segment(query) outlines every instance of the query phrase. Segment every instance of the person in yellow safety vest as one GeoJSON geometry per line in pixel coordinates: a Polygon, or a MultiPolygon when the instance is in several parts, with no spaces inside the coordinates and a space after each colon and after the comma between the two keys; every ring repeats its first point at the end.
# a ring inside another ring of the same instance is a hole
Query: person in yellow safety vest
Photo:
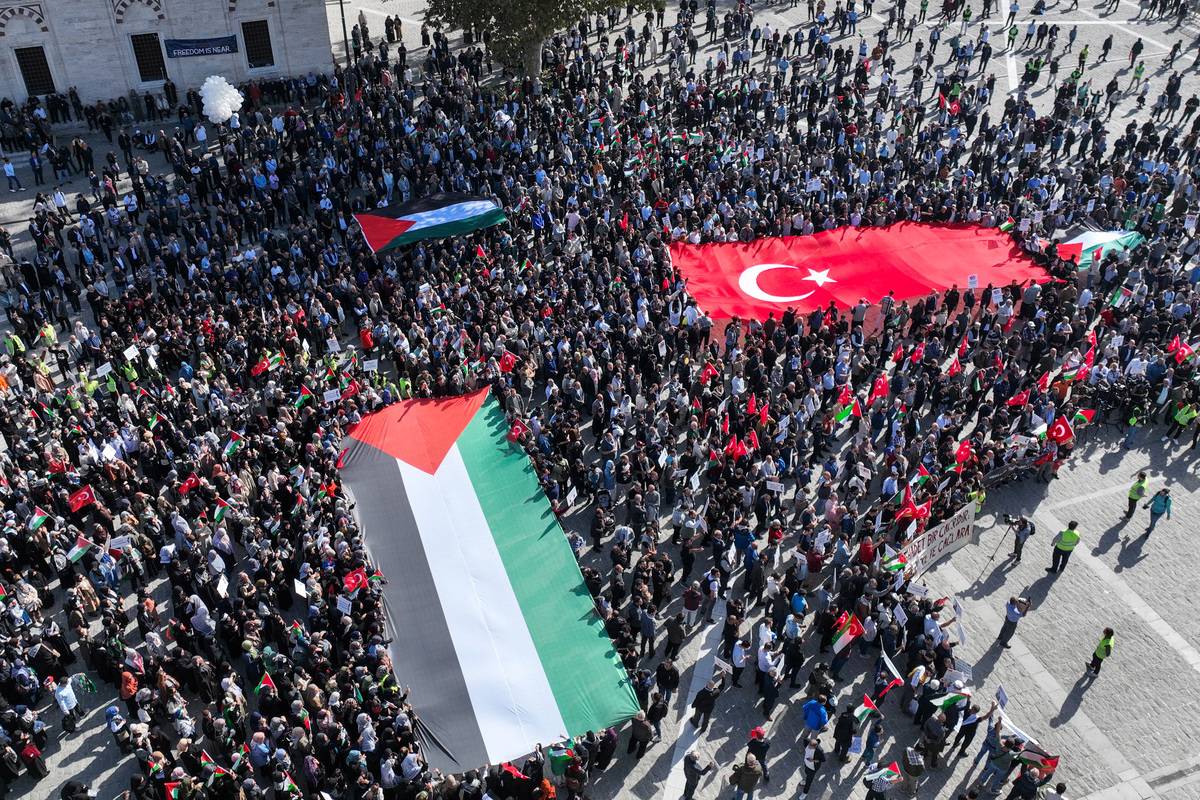
{"type": "Polygon", "coordinates": [[[1190,402],[1186,402],[1179,407],[1175,412],[1173,420],[1166,434],[1161,438],[1164,442],[1170,439],[1173,443],[1177,441],[1179,436],[1192,422],[1200,413],[1197,411],[1195,403],[1190,402]]]}
{"type": "Polygon", "coordinates": [[[45,342],[48,346],[52,346],[57,343],[57,333],[52,323],[47,322],[39,329],[39,338],[45,340],[45,342]]]}
{"type": "Polygon", "coordinates": [[[975,501],[976,507],[976,514],[979,515],[981,513],[986,500],[987,494],[984,488],[982,486],[967,494],[968,500],[975,501]]]}
{"type": "Polygon", "coordinates": [[[1087,674],[1094,677],[1099,675],[1103,661],[1112,654],[1115,635],[1113,628],[1105,628],[1103,632],[1102,637],[1094,651],[1090,662],[1087,666],[1087,674]]]}
{"type": "Polygon", "coordinates": [[[4,343],[7,353],[10,357],[23,355],[26,349],[24,342],[16,332],[10,332],[5,336],[4,343]]]}
{"type": "Polygon", "coordinates": [[[132,383],[137,382],[139,375],[132,361],[127,361],[122,366],[122,371],[127,382],[132,383]]]}
{"type": "Polygon", "coordinates": [[[1127,512],[1123,516],[1127,520],[1132,518],[1135,512],[1138,502],[1146,495],[1148,478],[1146,472],[1142,471],[1137,473],[1135,482],[1130,489],[1127,496],[1128,502],[1127,512]]]}
{"type": "Polygon", "coordinates": [[[1065,568],[1072,552],[1079,542],[1081,537],[1077,530],[1078,522],[1072,520],[1066,529],[1059,532],[1053,539],[1052,565],[1046,568],[1046,572],[1058,574],[1062,572],[1065,568]]]}

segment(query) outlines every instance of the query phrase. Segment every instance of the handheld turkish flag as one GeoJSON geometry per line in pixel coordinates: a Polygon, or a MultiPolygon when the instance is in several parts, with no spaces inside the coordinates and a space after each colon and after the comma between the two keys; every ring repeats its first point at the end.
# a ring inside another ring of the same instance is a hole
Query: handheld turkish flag
{"type": "Polygon", "coordinates": [[[888,380],[886,374],[881,374],[875,378],[870,395],[868,398],[868,406],[871,406],[877,398],[887,398],[890,392],[888,380]]]}
{"type": "Polygon", "coordinates": [[[1060,444],[1070,441],[1075,436],[1072,428],[1065,416],[1059,415],[1047,430],[1046,434],[1049,439],[1060,444]]]}
{"type": "Polygon", "coordinates": [[[1007,401],[1006,405],[1013,407],[1023,407],[1029,403],[1030,394],[1030,390],[1027,389],[1014,395],[1007,401]]]}
{"type": "Polygon", "coordinates": [[[893,363],[899,364],[904,359],[904,349],[903,344],[898,343],[893,352],[891,359],[893,363]]]}
{"type": "Polygon", "coordinates": [[[95,498],[94,493],[90,485],[86,485],[68,496],[68,506],[72,512],[77,512],[84,507],[95,502],[95,498]]]}
{"type": "Polygon", "coordinates": [[[720,375],[720,371],[710,362],[706,362],[700,373],[699,379],[702,385],[707,385],[709,380],[720,375]]]}
{"type": "Polygon", "coordinates": [[[1045,372],[1038,380],[1036,385],[1039,392],[1044,392],[1048,391],[1050,384],[1050,372],[1045,372]]]}
{"type": "Polygon", "coordinates": [[[508,373],[512,371],[517,362],[517,357],[513,354],[511,352],[505,351],[501,357],[499,364],[499,368],[502,373],[508,373]]]}
{"type": "Polygon", "coordinates": [[[693,245],[678,240],[671,245],[672,266],[688,281],[688,292],[711,317],[718,319],[738,318],[764,320],[773,313],[777,318],[790,307],[802,313],[826,307],[832,300],[838,308],[849,309],[862,298],[879,298],[893,291],[896,301],[910,299],[948,289],[961,281],[964,274],[977,274],[981,285],[1048,281],[1051,277],[1021,250],[1013,238],[998,230],[971,225],[939,225],[905,222],[877,228],[840,228],[807,236],[761,238],[747,243],[717,243],[693,245]]]}
{"type": "Polygon", "coordinates": [[[946,374],[949,377],[954,377],[962,372],[961,364],[958,357],[955,356],[947,369],[946,374]]]}
{"type": "Polygon", "coordinates": [[[181,484],[178,491],[182,495],[184,495],[200,486],[200,480],[196,473],[192,472],[181,484]]]}
{"type": "Polygon", "coordinates": [[[837,401],[840,406],[845,406],[851,403],[853,398],[853,393],[849,384],[847,383],[842,386],[840,390],[839,396],[837,401]]]}
{"type": "Polygon", "coordinates": [[[531,430],[521,419],[514,419],[507,437],[508,441],[512,442],[516,442],[527,433],[531,430]]]}
{"type": "Polygon", "coordinates": [[[926,344],[922,340],[914,349],[910,357],[911,363],[915,364],[919,363],[923,360],[926,344]]]}
{"type": "Polygon", "coordinates": [[[360,567],[344,575],[343,582],[345,591],[349,592],[353,592],[366,586],[368,582],[368,578],[364,567],[360,567]]]}

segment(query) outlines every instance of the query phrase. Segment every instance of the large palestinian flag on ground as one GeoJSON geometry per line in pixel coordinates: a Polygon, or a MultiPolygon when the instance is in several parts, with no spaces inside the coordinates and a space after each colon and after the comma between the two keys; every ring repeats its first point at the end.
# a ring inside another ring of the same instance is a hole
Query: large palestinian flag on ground
{"type": "Polygon", "coordinates": [[[378,253],[420,240],[460,235],[507,221],[504,212],[494,200],[462,194],[442,193],[405,203],[393,204],[386,207],[353,215],[360,226],[368,245],[373,252],[378,253]]]}
{"type": "Polygon", "coordinates": [[[777,320],[790,306],[803,313],[835,303],[841,309],[851,308],[862,298],[874,304],[893,290],[897,301],[922,297],[933,291],[941,292],[956,285],[964,291],[973,284],[979,289],[1029,281],[1048,282],[1050,274],[1036,265],[1008,233],[974,225],[939,225],[903,222],[884,227],[838,228],[809,236],[767,237],[744,243],[672,244],[670,250],[673,265],[688,282],[687,291],[712,318],[766,319],[773,312],[777,320]]]}
{"type": "Polygon", "coordinates": [[[456,771],[512,760],[564,738],[620,723],[639,711],[636,697],[594,605],[568,543],[524,451],[506,440],[510,425],[486,389],[460,398],[403,401],[368,416],[349,433],[342,474],[357,505],[370,553],[388,580],[384,591],[396,635],[392,650],[399,681],[412,687],[412,700],[422,722],[426,756],[435,766],[456,771]]]}
{"type": "Polygon", "coordinates": [[[1110,252],[1133,249],[1145,241],[1145,237],[1135,231],[1087,231],[1057,246],[1058,255],[1063,259],[1076,261],[1078,269],[1088,269],[1110,252]]]}

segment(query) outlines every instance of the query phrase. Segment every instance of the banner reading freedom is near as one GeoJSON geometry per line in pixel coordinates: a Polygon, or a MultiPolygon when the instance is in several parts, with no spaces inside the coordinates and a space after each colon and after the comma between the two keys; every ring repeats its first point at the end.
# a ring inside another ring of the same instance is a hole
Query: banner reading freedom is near
{"type": "Polygon", "coordinates": [[[714,320],[734,318],[765,320],[772,312],[777,320],[790,306],[803,313],[828,306],[831,301],[844,311],[863,299],[874,304],[893,290],[897,301],[914,299],[957,286],[964,292],[971,282],[982,288],[1051,280],[1049,274],[1024,253],[1008,233],[975,225],[939,225],[903,222],[880,228],[843,227],[806,236],[761,238],[747,243],[672,244],[670,250],[674,267],[687,281],[687,291],[714,320]]]}
{"type": "Polygon", "coordinates": [[[374,560],[388,581],[383,590],[396,631],[392,653],[399,680],[411,686],[427,761],[452,773],[511,760],[571,736],[620,724],[638,712],[638,701],[595,607],[569,545],[524,451],[506,440],[510,423],[486,389],[467,396],[400,402],[365,417],[349,434],[342,474],[356,504],[374,560]]]}

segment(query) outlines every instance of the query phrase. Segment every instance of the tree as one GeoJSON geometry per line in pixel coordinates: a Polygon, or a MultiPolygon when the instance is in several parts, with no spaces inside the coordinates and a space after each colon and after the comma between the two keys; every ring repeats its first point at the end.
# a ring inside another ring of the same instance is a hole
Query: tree
{"type": "MultiPolygon", "coordinates": [[[[488,32],[493,53],[500,62],[510,66],[519,66],[526,76],[535,77],[541,73],[541,51],[545,40],[556,32],[567,29],[585,16],[605,11],[610,8],[627,6],[625,0],[495,0],[485,3],[478,0],[429,0],[425,18],[429,24],[454,29],[473,28],[476,32],[488,32]]],[[[632,4],[638,10],[648,10],[662,5],[662,0],[635,0],[632,4]]]]}

